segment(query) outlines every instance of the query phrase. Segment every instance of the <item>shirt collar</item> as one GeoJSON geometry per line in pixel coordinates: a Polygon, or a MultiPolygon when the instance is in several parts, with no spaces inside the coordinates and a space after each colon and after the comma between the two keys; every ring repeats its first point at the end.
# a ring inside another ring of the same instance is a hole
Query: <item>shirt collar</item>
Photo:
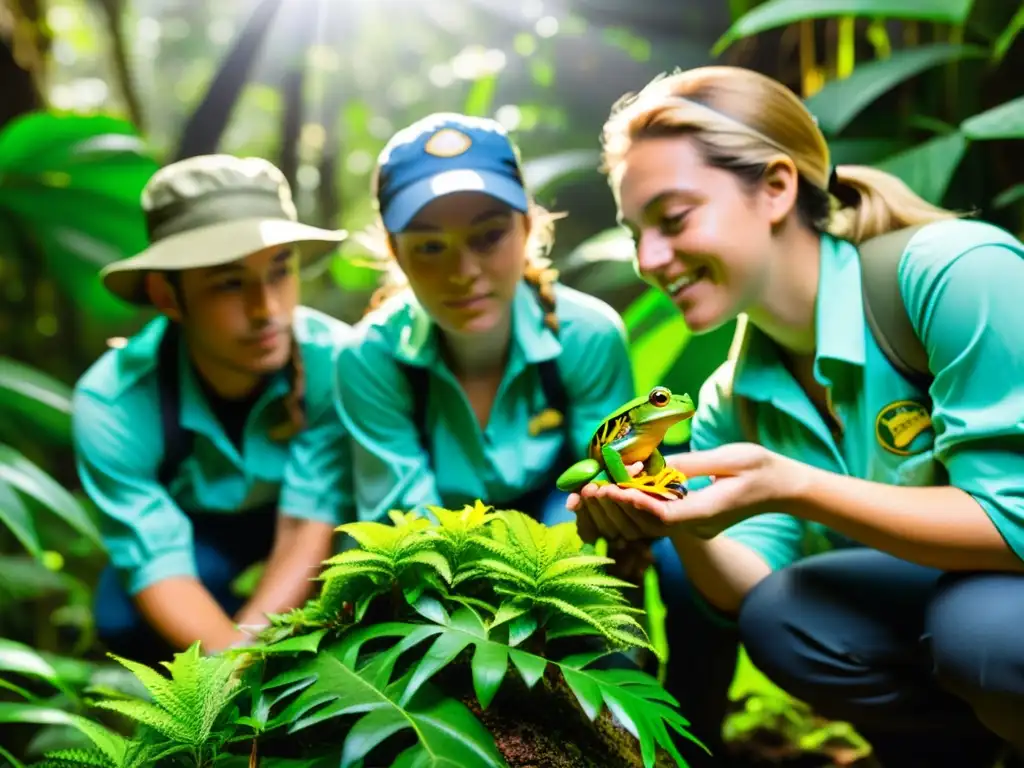
{"type": "MultiPolygon", "coordinates": [[[[829,385],[842,365],[863,366],[865,361],[864,316],[862,300],[859,255],[853,244],[822,233],[820,241],[819,276],[815,318],[816,350],[814,369],[816,378],[824,385],[829,385]]],[[[788,374],[783,370],[776,345],[748,321],[745,315],[740,318],[730,355],[737,362],[733,388],[736,393],[751,399],[770,399],[770,392],[777,392],[788,374]]]]}
{"type": "MultiPolygon", "coordinates": [[[[544,313],[532,288],[523,279],[517,286],[512,305],[512,359],[532,364],[555,358],[560,354],[562,347],[556,335],[544,324],[544,313]]],[[[395,358],[412,365],[429,367],[438,363],[439,355],[436,324],[409,289],[405,298],[406,306],[401,318],[401,329],[397,337],[395,352],[395,358]]]]}

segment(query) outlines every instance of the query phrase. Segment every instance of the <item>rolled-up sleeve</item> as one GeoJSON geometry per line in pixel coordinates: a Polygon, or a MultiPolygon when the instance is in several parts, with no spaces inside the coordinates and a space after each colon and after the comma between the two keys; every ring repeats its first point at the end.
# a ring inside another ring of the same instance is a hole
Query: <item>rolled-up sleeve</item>
{"type": "MultiPolygon", "coordinates": [[[[1024,330],[1024,251],[1007,237],[1005,244],[991,242],[966,248],[950,248],[946,242],[937,242],[938,233],[913,248],[901,265],[901,288],[910,318],[927,351],[934,380],[931,389],[936,459],[946,468],[950,483],[973,496],[1017,555],[1024,560],[1024,355],[1015,339],[1024,330]]],[[[982,226],[961,221],[960,227],[982,226]]]]}
{"type": "Polygon", "coordinates": [[[72,427],[77,471],[84,490],[100,512],[100,530],[111,561],[129,594],[134,595],[168,577],[197,577],[191,523],[158,481],[156,475],[161,453],[159,423],[147,430],[133,418],[130,404],[105,402],[86,392],[75,390],[72,402],[72,427]]]}
{"type": "Polygon", "coordinates": [[[386,344],[371,327],[352,337],[339,347],[333,371],[336,404],[340,418],[351,438],[352,464],[356,513],[360,520],[382,520],[391,509],[408,510],[441,503],[429,456],[421,444],[418,431],[413,421],[413,400],[410,386],[386,344]]]}
{"type": "MultiPolygon", "coordinates": [[[[774,571],[789,565],[801,557],[805,529],[802,521],[787,513],[763,513],[743,520],[721,534],[755,551],[774,571]]],[[[693,451],[706,450],[744,440],[728,389],[732,373],[732,363],[725,363],[706,380],[699,393],[697,411],[692,421],[690,446],[693,451]]],[[[696,491],[710,483],[709,478],[693,478],[687,484],[696,491]]]]}
{"type": "Polygon", "coordinates": [[[337,525],[352,519],[354,512],[352,485],[351,451],[347,432],[330,397],[325,397],[310,407],[308,426],[293,439],[289,449],[289,459],[284,469],[279,507],[285,516],[337,525]]]}

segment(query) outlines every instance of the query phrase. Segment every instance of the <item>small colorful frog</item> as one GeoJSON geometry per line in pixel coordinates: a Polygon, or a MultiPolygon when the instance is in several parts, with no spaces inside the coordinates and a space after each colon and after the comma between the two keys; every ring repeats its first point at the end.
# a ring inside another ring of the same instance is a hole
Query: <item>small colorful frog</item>
{"type": "Polygon", "coordinates": [[[655,386],[646,397],[636,398],[614,412],[597,427],[588,447],[588,457],[574,464],[561,474],[556,483],[558,489],[564,492],[576,492],[592,481],[597,484],[613,482],[624,488],[635,488],[667,499],[680,498],[686,495],[685,475],[667,466],[662,455],[658,449],[666,433],[674,424],[692,417],[695,409],[692,399],[686,394],[674,395],[667,387],[655,386]],[[630,477],[627,467],[637,461],[643,461],[643,470],[635,477],[630,477]]]}

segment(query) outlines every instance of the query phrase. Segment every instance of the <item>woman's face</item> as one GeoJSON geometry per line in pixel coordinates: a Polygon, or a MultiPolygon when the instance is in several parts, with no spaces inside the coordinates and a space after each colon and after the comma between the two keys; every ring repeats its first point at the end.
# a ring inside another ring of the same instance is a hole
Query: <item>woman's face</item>
{"type": "Polygon", "coordinates": [[[403,232],[392,235],[396,258],[418,300],[443,330],[450,333],[486,333],[509,317],[516,290],[525,270],[529,218],[484,193],[460,192],[437,198],[422,209],[403,232]]]}
{"type": "Polygon", "coordinates": [[[679,308],[692,332],[701,333],[716,329],[758,301],[766,289],[773,228],[779,220],[780,204],[767,183],[752,191],[735,174],[706,164],[691,139],[683,137],[658,138],[635,141],[624,158],[618,175],[617,196],[621,221],[632,233],[637,246],[637,267],[644,279],[661,288],[679,308]]]}

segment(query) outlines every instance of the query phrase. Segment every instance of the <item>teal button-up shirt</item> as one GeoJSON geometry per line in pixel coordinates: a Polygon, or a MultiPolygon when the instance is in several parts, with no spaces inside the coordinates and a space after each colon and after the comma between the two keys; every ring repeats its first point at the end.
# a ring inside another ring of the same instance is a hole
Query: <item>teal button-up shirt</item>
{"type": "Polygon", "coordinates": [[[150,322],[122,348],[107,350],[76,383],[72,403],[73,434],[78,472],[85,491],[101,512],[101,529],[111,560],[131,594],[172,576],[196,576],[191,524],[185,511],[231,514],[275,502],[285,515],[339,524],[351,516],[351,460],[349,442],[334,407],[330,368],[334,351],[351,326],[310,308],[298,307],[292,324],[305,366],[307,427],[288,442],[276,442],[267,431],[281,421],[280,410],[272,407],[289,389],[283,373],[274,378],[255,404],[246,421],[239,452],[209,408],[181,342],[179,373],[182,428],[194,432],[193,449],[166,488],[156,480],[164,450],[156,366],[158,349],[168,321],[163,316],[150,322]]]}
{"type": "Polygon", "coordinates": [[[559,284],[555,289],[560,330],[557,336],[544,325],[542,310],[528,284],[519,285],[513,304],[513,338],[509,360],[486,427],[482,430],[464,393],[439,352],[436,326],[408,289],[356,324],[351,341],[340,350],[335,372],[341,418],[352,437],[356,502],[359,519],[380,520],[391,509],[407,510],[428,505],[458,506],[475,498],[497,506],[550,482],[550,475],[564,445],[566,431],[557,427],[531,437],[527,426],[547,406],[535,363],[555,359],[569,399],[569,454],[580,459],[593,432],[603,418],[635,396],[624,328],[620,317],[603,301],[559,284]],[[412,417],[413,402],[410,387],[398,362],[426,368],[432,375],[426,417],[429,445],[422,447],[412,417]]]}
{"type": "MultiPolygon", "coordinates": [[[[893,485],[916,486],[951,484],[974,496],[1016,554],[1024,558],[1024,355],[1016,338],[1024,327],[1024,245],[1003,230],[980,222],[953,220],[929,224],[912,238],[898,267],[899,286],[913,326],[927,350],[934,379],[928,394],[916,390],[888,363],[866,324],[862,303],[860,262],[854,244],[822,236],[816,321],[818,329],[814,376],[829,392],[832,409],[844,429],[838,441],[783,365],[771,340],[749,325],[744,349],[734,365],[726,362],[702,387],[692,430],[692,449],[700,450],[743,439],[729,390],[757,402],[756,421],[761,443],[771,450],[833,472],[893,485]]],[[[776,570],[801,557],[818,535],[841,547],[853,544],[836,533],[785,514],[766,514],[743,521],[723,533],[757,551],[776,570]]]]}

